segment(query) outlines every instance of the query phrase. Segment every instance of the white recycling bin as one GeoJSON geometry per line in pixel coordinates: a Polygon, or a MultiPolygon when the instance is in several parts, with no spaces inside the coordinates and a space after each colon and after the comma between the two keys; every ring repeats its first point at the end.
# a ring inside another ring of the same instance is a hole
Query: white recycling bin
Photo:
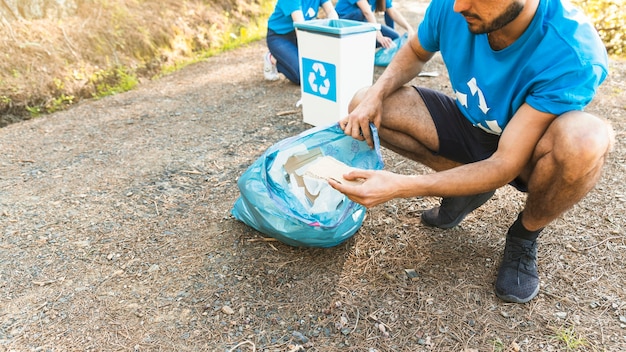
{"type": "Polygon", "coordinates": [[[304,122],[317,126],[332,124],[336,122],[347,115],[349,103],[356,92],[363,87],[369,86],[373,83],[374,61],[376,46],[376,31],[381,28],[379,24],[338,19],[318,19],[299,23],[296,23],[299,55],[301,86],[301,98],[304,122]]]}

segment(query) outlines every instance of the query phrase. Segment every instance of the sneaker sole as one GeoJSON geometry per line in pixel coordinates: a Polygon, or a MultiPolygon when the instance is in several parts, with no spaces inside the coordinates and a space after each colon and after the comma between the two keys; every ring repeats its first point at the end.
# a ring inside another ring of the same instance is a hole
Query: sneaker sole
{"type": "Polygon", "coordinates": [[[540,287],[538,285],[532,294],[527,298],[521,298],[511,295],[507,295],[501,294],[496,290],[495,292],[497,297],[506,302],[515,303],[526,303],[533,299],[535,297],[536,297],[539,292],[540,287]]]}

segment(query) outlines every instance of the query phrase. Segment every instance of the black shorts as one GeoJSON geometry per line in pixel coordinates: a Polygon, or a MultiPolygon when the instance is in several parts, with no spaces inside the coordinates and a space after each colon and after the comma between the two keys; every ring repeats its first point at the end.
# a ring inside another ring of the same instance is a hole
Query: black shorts
{"type": "MultiPolygon", "coordinates": [[[[439,140],[439,151],[433,151],[433,155],[438,155],[457,162],[465,164],[483,160],[489,158],[497,149],[500,136],[489,133],[478,127],[473,126],[471,122],[461,113],[456,104],[454,99],[440,92],[426,88],[414,86],[415,89],[420,95],[430,113],[436,128],[439,140]]],[[[526,185],[517,179],[510,183],[519,190],[525,192],[527,191],[526,185]]]]}

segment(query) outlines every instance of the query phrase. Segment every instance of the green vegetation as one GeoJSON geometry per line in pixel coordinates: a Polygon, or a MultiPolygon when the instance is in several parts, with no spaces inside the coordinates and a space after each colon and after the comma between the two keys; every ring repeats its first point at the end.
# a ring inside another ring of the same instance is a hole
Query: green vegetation
{"type": "Polygon", "coordinates": [[[561,328],[556,331],[555,339],[562,344],[563,344],[567,351],[572,351],[582,347],[586,347],[588,344],[587,340],[583,337],[582,337],[575,331],[573,326],[566,328],[561,328]]]}
{"type": "Polygon", "coordinates": [[[57,111],[57,110],[61,110],[73,104],[75,98],[73,95],[69,95],[61,94],[60,96],[53,99],[50,103],[46,104],[45,108],[47,113],[51,113],[57,111]]]}
{"type": "MultiPolygon", "coordinates": [[[[214,45],[207,48],[201,48],[197,51],[191,43],[186,49],[194,54],[189,57],[183,58],[172,64],[163,66],[158,74],[154,78],[174,72],[188,65],[201,61],[218,54],[264,38],[267,31],[267,20],[274,8],[274,1],[268,0],[263,0],[261,4],[261,12],[260,16],[250,19],[250,22],[245,26],[232,22],[228,13],[223,14],[226,22],[225,29],[217,32],[220,33],[217,37],[214,45]]],[[[215,30],[215,25],[210,29],[215,30]]]]}
{"type": "Polygon", "coordinates": [[[503,342],[499,338],[495,338],[492,342],[494,352],[501,352],[505,350],[505,346],[503,342]]]}
{"type": "Polygon", "coordinates": [[[98,98],[128,91],[136,87],[139,82],[135,72],[127,72],[127,70],[121,67],[117,67],[109,70],[101,70],[92,75],[90,81],[95,87],[93,95],[94,97],[98,98]]]}
{"type": "MultiPolygon", "coordinates": [[[[214,23],[209,30],[217,33],[209,45],[188,36],[184,29],[173,26],[171,37],[167,40],[167,35],[157,36],[150,42],[150,33],[144,28],[139,28],[136,34],[140,36],[136,42],[143,44],[136,47],[133,56],[142,61],[136,69],[122,66],[118,66],[105,70],[101,70],[93,74],[89,80],[95,87],[93,97],[102,97],[127,91],[132,89],[139,83],[137,76],[149,66],[155,64],[153,56],[159,52],[171,53],[174,47],[178,53],[184,55],[167,55],[176,58],[172,63],[165,62],[159,67],[150,71],[157,71],[151,78],[157,78],[179,70],[188,65],[198,62],[225,51],[233,49],[245,44],[259,40],[265,36],[267,29],[267,20],[274,6],[274,0],[261,0],[259,16],[251,19],[245,24],[232,20],[228,12],[223,13],[224,22],[219,29],[214,23]]],[[[127,35],[116,26],[116,36],[123,38],[127,35]]],[[[120,15],[120,8],[115,16],[116,21],[129,16],[120,15]]],[[[123,48],[124,43],[116,43],[123,48]]]]}
{"type": "Polygon", "coordinates": [[[41,115],[42,111],[41,106],[33,106],[35,107],[26,106],[26,110],[30,113],[31,117],[37,117],[41,115]]]}
{"type": "Polygon", "coordinates": [[[624,30],[626,26],[626,14],[623,8],[623,0],[572,0],[573,4],[580,8],[589,16],[605,45],[609,54],[624,57],[626,54],[626,34],[624,30]]]}
{"type": "MultiPolygon", "coordinates": [[[[4,114],[27,118],[64,109],[82,99],[105,97],[135,88],[140,80],[157,78],[225,51],[262,39],[266,33],[267,20],[274,7],[275,0],[166,0],[157,1],[95,0],[79,7],[75,16],[60,19],[44,19],[37,22],[21,21],[0,24],[9,29],[10,35],[0,39],[0,51],[7,60],[0,61],[0,117],[4,114]]],[[[4,120],[0,118],[0,128],[4,120]]]]}

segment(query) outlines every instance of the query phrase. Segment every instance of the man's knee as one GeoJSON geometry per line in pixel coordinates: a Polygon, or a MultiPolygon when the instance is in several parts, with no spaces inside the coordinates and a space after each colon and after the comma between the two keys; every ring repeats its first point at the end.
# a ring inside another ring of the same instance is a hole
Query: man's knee
{"type": "Polygon", "coordinates": [[[351,112],[362,101],[365,93],[370,87],[368,86],[369,87],[364,87],[360,89],[355,93],[350,102],[348,108],[348,112],[351,112]]]}
{"type": "Polygon", "coordinates": [[[569,112],[557,117],[555,123],[561,123],[559,135],[562,137],[566,147],[570,150],[575,151],[579,154],[602,155],[606,154],[611,150],[614,143],[614,131],[607,121],[589,113],[577,111],[569,112]]]}
{"type": "Polygon", "coordinates": [[[602,165],[606,156],[612,148],[614,141],[614,132],[609,123],[602,119],[593,115],[583,112],[577,111],[569,112],[557,117],[548,131],[553,134],[549,137],[552,141],[552,151],[556,160],[566,168],[562,170],[573,177],[578,174],[587,172],[602,165]]]}

